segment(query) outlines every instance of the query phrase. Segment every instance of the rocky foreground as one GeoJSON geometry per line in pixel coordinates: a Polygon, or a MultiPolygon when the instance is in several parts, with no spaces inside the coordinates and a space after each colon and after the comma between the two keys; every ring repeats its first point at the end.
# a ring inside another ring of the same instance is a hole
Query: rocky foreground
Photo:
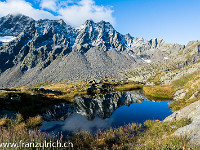
{"type": "Polygon", "coordinates": [[[200,111],[200,100],[199,100],[180,110],[175,112],[164,120],[164,122],[171,121],[175,121],[180,120],[184,118],[190,119],[191,120],[191,124],[188,125],[178,129],[178,130],[173,133],[173,135],[178,136],[189,138],[191,143],[197,144],[200,145],[200,111]]]}

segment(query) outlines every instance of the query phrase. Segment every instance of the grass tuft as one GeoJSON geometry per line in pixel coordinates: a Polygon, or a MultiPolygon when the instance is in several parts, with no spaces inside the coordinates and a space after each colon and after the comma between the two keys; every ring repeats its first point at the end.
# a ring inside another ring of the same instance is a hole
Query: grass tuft
{"type": "Polygon", "coordinates": [[[35,117],[31,117],[27,120],[27,124],[26,122],[28,128],[34,129],[40,126],[42,122],[42,117],[41,116],[37,116],[35,117]]]}

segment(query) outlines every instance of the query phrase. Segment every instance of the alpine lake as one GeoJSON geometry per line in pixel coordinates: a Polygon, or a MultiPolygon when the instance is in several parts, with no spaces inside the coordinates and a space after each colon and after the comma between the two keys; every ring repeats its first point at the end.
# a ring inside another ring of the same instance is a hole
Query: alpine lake
{"type": "Polygon", "coordinates": [[[53,105],[49,110],[42,114],[43,120],[44,120],[40,129],[44,132],[51,134],[52,133],[61,133],[65,136],[73,134],[75,132],[83,131],[87,131],[91,133],[94,133],[100,130],[102,131],[106,129],[113,128],[117,128],[124,125],[131,123],[136,123],[141,124],[148,120],[162,120],[173,113],[169,108],[167,104],[171,101],[156,101],[147,99],[141,90],[134,90],[136,91],[123,92],[116,92],[105,94],[99,95],[95,97],[86,96],[82,97],[75,97],[75,103],[70,105],[71,104],[64,103],[57,105],[53,105]]]}

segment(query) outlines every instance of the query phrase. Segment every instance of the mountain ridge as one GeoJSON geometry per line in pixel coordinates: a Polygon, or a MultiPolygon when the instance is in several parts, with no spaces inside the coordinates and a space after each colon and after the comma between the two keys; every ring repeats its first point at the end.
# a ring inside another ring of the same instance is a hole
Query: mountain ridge
{"type": "Polygon", "coordinates": [[[130,34],[123,35],[116,31],[110,23],[103,21],[96,23],[91,20],[87,20],[84,24],[77,28],[72,27],[68,25],[62,20],[48,20],[48,19],[36,21],[29,17],[21,15],[10,15],[0,18],[0,36],[15,36],[15,38],[7,43],[3,43],[0,47],[0,59],[2,60],[0,63],[0,86],[5,87],[38,84],[36,83],[45,82],[51,83],[69,80],[80,79],[87,79],[97,77],[123,77],[119,72],[123,72],[127,70],[132,70],[137,67],[167,59],[171,56],[176,54],[185,49],[185,45],[167,43],[162,39],[157,39],[145,40],[142,38],[136,38],[129,35],[130,34]]]}

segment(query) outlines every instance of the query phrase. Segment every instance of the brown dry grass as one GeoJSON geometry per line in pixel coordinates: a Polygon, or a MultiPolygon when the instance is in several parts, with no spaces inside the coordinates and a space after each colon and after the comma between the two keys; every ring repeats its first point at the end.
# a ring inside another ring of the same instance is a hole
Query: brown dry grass
{"type": "Polygon", "coordinates": [[[144,86],[143,89],[144,93],[148,98],[152,99],[165,100],[169,100],[173,99],[175,91],[174,90],[170,85],[162,85],[158,86],[144,86]]]}
{"type": "MultiPolygon", "coordinates": [[[[139,125],[134,123],[126,125],[122,127],[116,128],[112,128],[104,131],[100,131],[95,134],[90,134],[89,132],[85,131],[80,132],[76,133],[71,137],[68,140],[73,143],[75,149],[137,149],[182,149],[188,149],[190,148],[195,150],[199,148],[195,145],[190,144],[188,138],[174,137],[170,135],[179,128],[192,123],[187,119],[183,119],[175,122],[163,122],[158,120],[154,121],[147,121],[143,124],[146,128],[146,131],[142,130],[142,126],[140,123],[139,125]]],[[[28,143],[33,141],[38,142],[44,142],[44,140],[53,142],[57,140],[63,143],[62,135],[57,134],[53,137],[50,136],[38,130],[29,129],[28,125],[21,117],[19,114],[17,120],[11,120],[7,118],[4,118],[9,125],[10,126],[0,126],[0,142],[18,142],[21,140],[28,143]]],[[[33,117],[35,118],[30,118],[28,122],[38,122],[38,117],[33,117]]],[[[43,149],[42,147],[37,149],[43,149]]],[[[29,149],[34,149],[33,147],[29,149]]]]}
{"type": "Polygon", "coordinates": [[[188,74],[177,80],[173,82],[172,83],[172,87],[177,90],[182,89],[184,89],[185,93],[185,97],[183,99],[177,100],[170,104],[169,105],[170,109],[171,107],[173,111],[175,111],[179,110],[183,108],[200,99],[200,70],[197,71],[191,74],[188,74]],[[190,99],[191,96],[197,92],[198,92],[193,99],[190,99]]]}
{"type": "Polygon", "coordinates": [[[189,139],[185,138],[171,136],[171,134],[179,128],[184,126],[188,124],[190,124],[190,120],[186,119],[183,119],[175,122],[163,122],[158,120],[154,121],[146,121],[144,124],[145,128],[146,126],[146,131],[141,132],[142,126],[133,123],[126,126],[114,129],[107,130],[103,132],[98,132],[97,134],[93,135],[87,132],[81,132],[77,133],[72,137],[71,141],[73,142],[76,149],[131,149],[138,150],[145,149],[143,150],[170,149],[187,149],[191,148],[194,149],[198,149],[198,147],[189,143],[189,139]]]}
{"type": "Polygon", "coordinates": [[[118,85],[114,87],[114,90],[119,91],[128,91],[142,89],[143,85],[138,84],[134,82],[129,82],[129,83],[122,85],[118,85]]]}

